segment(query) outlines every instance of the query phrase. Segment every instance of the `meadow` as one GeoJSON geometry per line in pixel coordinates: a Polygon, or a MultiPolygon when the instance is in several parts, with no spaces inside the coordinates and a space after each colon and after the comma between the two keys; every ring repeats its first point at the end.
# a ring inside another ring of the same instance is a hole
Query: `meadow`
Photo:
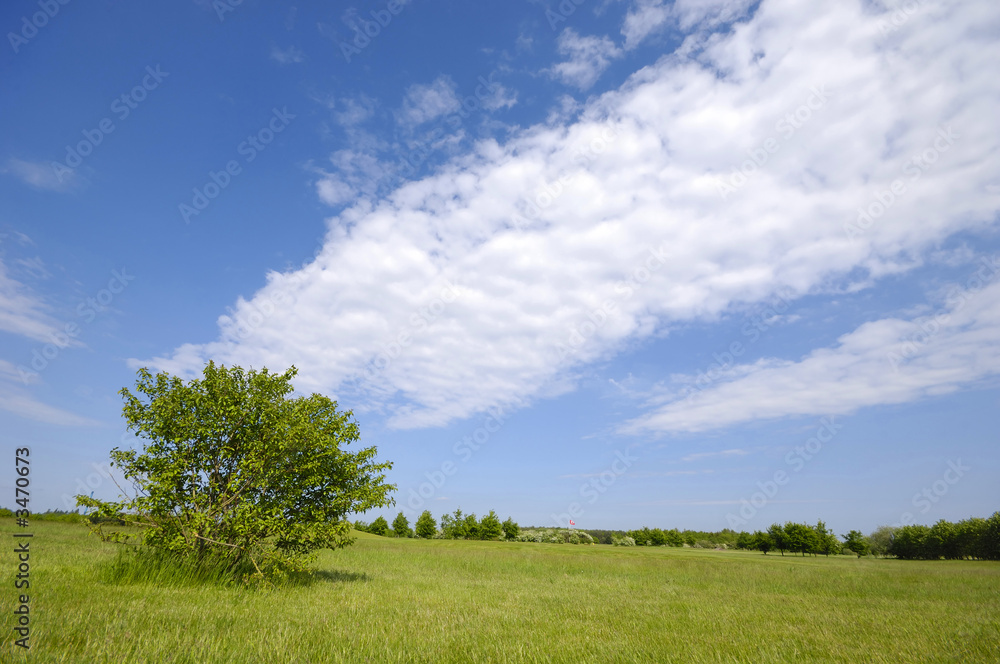
{"type": "Polygon", "coordinates": [[[81,524],[36,521],[31,523],[31,647],[28,653],[13,645],[16,557],[12,552],[13,519],[2,519],[3,632],[0,659],[5,662],[283,662],[852,662],[1000,662],[1000,563],[969,561],[907,561],[836,556],[800,556],[660,547],[624,547],[384,538],[360,532],[353,547],[320,553],[317,572],[311,580],[260,591],[213,585],[108,582],[107,567],[116,557],[116,546],[100,542],[81,524]]]}

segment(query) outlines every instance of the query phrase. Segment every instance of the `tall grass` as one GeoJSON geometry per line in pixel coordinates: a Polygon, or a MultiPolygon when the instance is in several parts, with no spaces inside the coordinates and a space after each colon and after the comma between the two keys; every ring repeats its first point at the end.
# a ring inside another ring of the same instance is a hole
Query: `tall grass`
{"type": "MultiPolygon", "coordinates": [[[[910,561],[762,555],[757,553],[648,547],[542,546],[538,544],[380,538],[362,533],[353,547],[319,555],[319,571],[308,581],[249,591],[224,581],[202,581],[182,569],[138,570],[145,558],[124,559],[117,548],[90,536],[81,524],[32,523],[32,649],[29,659],[12,646],[11,613],[5,609],[0,620],[0,661],[65,662],[569,662],[867,662],[1000,662],[1000,563],[965,561],[910,561]]],[[[0,556],[0,594],[6,608],[14,590],[11,555],[0,556]]],[[[10,542],[11,521],[0,519],[0,535],[10,542]]]]}

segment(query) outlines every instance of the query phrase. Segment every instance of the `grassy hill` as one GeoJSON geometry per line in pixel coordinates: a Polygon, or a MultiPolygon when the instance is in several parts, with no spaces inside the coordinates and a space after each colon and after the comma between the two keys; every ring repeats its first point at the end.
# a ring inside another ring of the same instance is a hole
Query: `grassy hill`
{"type": "Polygon", "coordinates": [[[101,580],[101,566],[115,558],[116,547],[98,541],[80,524],[35,521],[31,526],[31,655],[13,646],[11,608],[14,598],[13,520],[1,519],[0,526],[7,553],[1,555],[3,607],[0,661],[65,662],[578,662],[1000,662],[1000,563],[961,561],[912,562],[841,557],[804,557],[690,549],[391,539],[361,533],[354,547],[321,555],[319,572],[310,583],[256,591],[187,585],[113,584],[101,580]]]}

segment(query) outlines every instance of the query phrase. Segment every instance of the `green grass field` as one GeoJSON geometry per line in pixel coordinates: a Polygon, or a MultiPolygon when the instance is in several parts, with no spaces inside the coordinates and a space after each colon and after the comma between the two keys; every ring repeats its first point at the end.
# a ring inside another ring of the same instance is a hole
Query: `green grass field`
{"type": "Polygon", "coordinates": [[[213,586],[159,587],[148,584],[119,585],[101,581],[100,568],[115,558],[115,547],[90,536],[83,525],[35,521],[31,524],[31,650],[27,654],[13,645],[14,570],[13,521],[2,519],[3,617],[2,661],[65,662],[651,662],[1000,662],[1000,564],[968,561],[911,562],[840,557],[829,558],[689,549],[390,539],[363,534],[351,548],[321,554],[313,583],[252,591],[213,586]]]}

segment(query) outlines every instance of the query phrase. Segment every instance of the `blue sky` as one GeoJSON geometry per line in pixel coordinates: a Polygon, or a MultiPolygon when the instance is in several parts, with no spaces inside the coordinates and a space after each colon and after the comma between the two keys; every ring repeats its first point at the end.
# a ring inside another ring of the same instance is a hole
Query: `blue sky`
{"type": "MultiPolygon", "coordinates": [[[[1000,507],[997,413],[1000,402],[1000,132],[1000,10],[990,1],[814,4],[779,1],[602,0],[453,2],[269,3],[262,2],[86,3],[7,2],[0,13],[7,43],[0,51],[0,198],[0,424],[6,449],[31,446],[34,509],[61,508],[79,491],[110,499],[118,492],[104,471],[110,448],[127,443],[117,390],[133,384],[139,366],[194,377],[207,360],[278,371],[296,364],[298,391],[326,393],[356,414],[365,442],[396,464],[397,512],[497,512],[525,524],[612,528],[763,529],[775,521],[824,519],[835,530],[988,515],[1000,507]]],[[[13,465],[0,486],[13,501],[13,465]]]]}

